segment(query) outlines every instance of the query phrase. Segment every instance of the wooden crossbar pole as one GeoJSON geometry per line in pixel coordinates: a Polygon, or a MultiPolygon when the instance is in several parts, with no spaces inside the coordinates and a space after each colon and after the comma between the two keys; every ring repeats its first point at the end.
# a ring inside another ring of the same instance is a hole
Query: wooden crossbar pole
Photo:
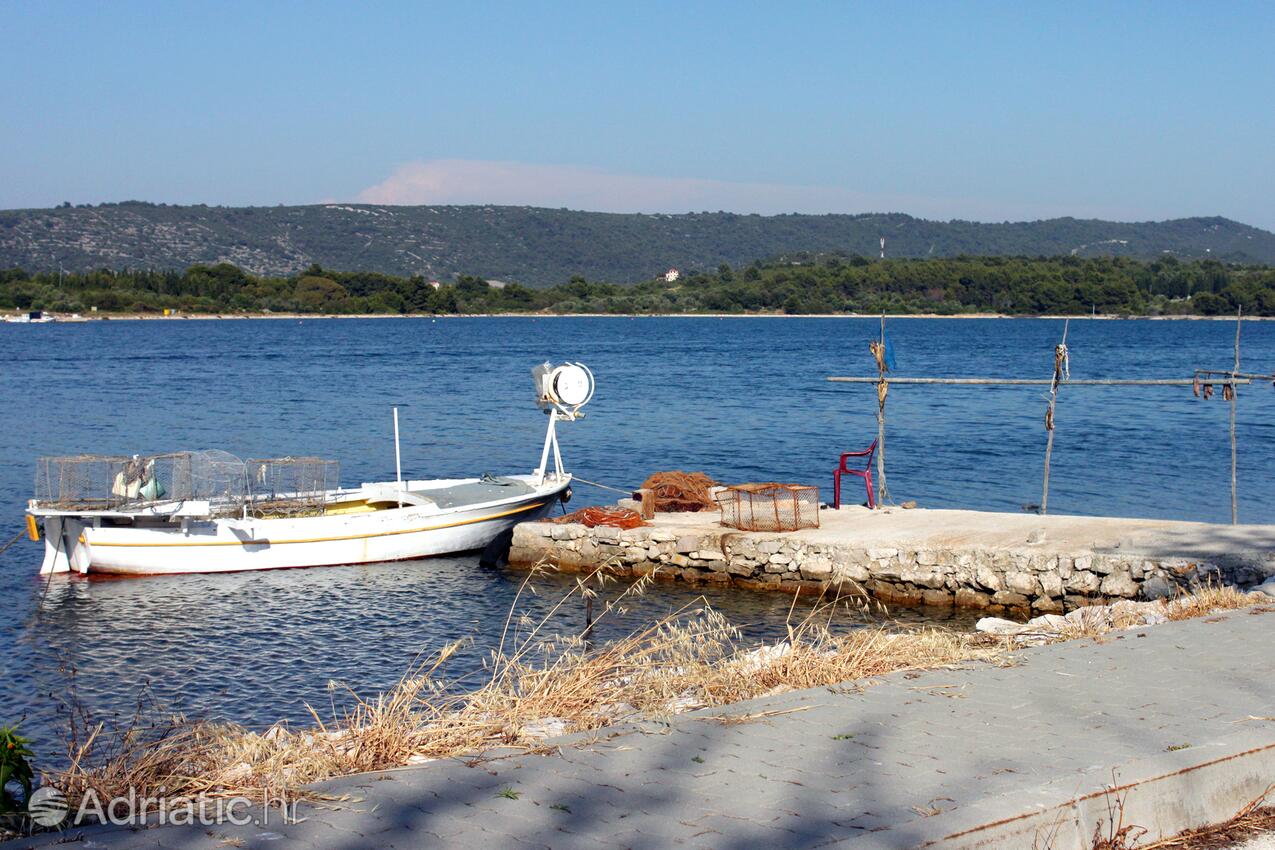
{"type": "MultiPolygon", "coordinates": [[[[1053,379],[970,378],[909,377],[890,377],[889,384],[913,384],[964,385],[1004,385],[1008,386],[1027,385],[1049,386],[1053,379]]],[[[1068,386],[1190,386],[1195,382],[1191,379],[1072,379],[1066,382],[1068,386]]],[[[830,382],[860,384],[875,384],[880,382],[880,377],[830,376],[825,379],[830,382]]],[[[1232,385],[1236,386],[1252,384],[1252,379],[1245,377],[1236,377],[1208,382],[1218,386],[1232,385]]],[[[1269,376],[1253,376],[1265,381],[1269,376]]],[[[1218,374],[1231,375],[1230,371],[1218,374]]]]}
{"type": "Polygon", "coordinates": [[[1231,370],[1209,370],[1198,369],[1194,372],[1198,376],[1221,375],[1232,376],[1238,379],[1249,379],[1263,382],[1270,381],[1275,382],[1275,373],[1271,374],[1250,373],[1231,370]]]}
{"type": "MultiPolygon", "coordinates": [[[[1231,388],[1229,425],[1231,454],[1231,506],[1232,524],[1238,524],[1237,456],[1236,412],[1237,396],[1234,387],[1275,381],[1275,374],[1246,373],[1240,371],[1240,349],[1242,318],[1242,307],[1237,313],[1233,368],[1229,370],[1195,369],[1193,379],[1170,378],[1154,379],[1066,379],[1067,385],[1078,387],[1195,387],[1200,384],[1231,388]]],[[[1056,375],[1049,379],[970,377],[890,377],[887,384],[970,386],[1050,386],[1050,422],[1056,406],[1059,379],[1056,375]]],[[[877,416],[878,422],[877,485],[879,505],[886,493],[884,455],[884,404],[880,402],[877,416]]],[[[878,385],[878,391],[887,380],[883,363],[877,376],[827,376],[825,381],[837,383],[878,385]]],[[[1051,427],[1047,439],[1041,508],[1042,513],[1046,512],[1053,431],[1051,427]]],[[[882,315],[880,343],[884,348],[884,327],[886,318],[882,315]]],[[[1064,324],[1063,340],[1065,345],[1068,325],[1064,324]]]]}

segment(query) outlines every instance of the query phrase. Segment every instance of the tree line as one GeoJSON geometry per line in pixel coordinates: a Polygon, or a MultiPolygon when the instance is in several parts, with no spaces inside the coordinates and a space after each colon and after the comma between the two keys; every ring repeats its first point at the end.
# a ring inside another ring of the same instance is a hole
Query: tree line
{"type": "Polygon", "coordinates": [[[1242,308],[1247,315],[1275,316],[1275,268],[1207,260],[1183,262],[1170,257],[1150,262],[1124,258],[962,256],[930,259],[875,259],[835,253],[790,255],[735,268],[724,264],[712,270],[693,271],[670,283],[662,278],[631,284],[596,282],[577,276],[562,284],[538,290],[516,283],[494,285],[476,276],[462,275],[448,283],[372,272],[333,271],[316,265],[288,277],[256,276],[228,263],[192,266],[183,271],[121,270],[30,274],[20,269],[0,270],[0,309],[153,313],[168,309],[181,313],[468,314],[521,312],[641,314],[666,313],[938,313],[994,312],[1015,315],[1104,313],[1130,315],[1222,315],[1242,308]]]}

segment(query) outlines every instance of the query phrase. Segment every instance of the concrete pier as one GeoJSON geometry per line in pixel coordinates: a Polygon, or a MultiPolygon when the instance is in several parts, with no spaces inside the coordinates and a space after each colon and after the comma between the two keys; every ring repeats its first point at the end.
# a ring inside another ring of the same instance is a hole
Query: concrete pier
{"type": "Polygon", "coordinates": [[[1174,521],[936,510],[847,508],[821,511],[819,528],[786,533],[739,531],[721,526],[716,513],[658,514],[649,526],[630,530],[574,524],[524,523],[514,529],[509,563],[520,568],[546,562],[568,571],[589,571],[601,567],[620,575],[654,577],[697,584],[728,584],[750,589],[816,593],[833,586],[895,605],[957,606],[1012,616],[1058,612],[1103,600],[1164,598],[1211,581],[1248,586],[1275,574],[1275,525],[1232,526],[1174,521]]]}

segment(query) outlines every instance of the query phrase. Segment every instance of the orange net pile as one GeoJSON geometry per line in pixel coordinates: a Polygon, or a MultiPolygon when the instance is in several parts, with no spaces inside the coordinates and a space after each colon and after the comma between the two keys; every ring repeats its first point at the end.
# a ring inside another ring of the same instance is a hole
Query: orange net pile
{"type": "Polygon", "coordinates": [[[644,489],[649,489],[653,491],[656,512],[694,512],[717,509],[717,505],[710,496],[710,488],[717,486],[717,482],[703,472],[666,471],[654,473],[640,486],[644,489]]]}
{"type": "Polygon", "coordinates": [[[637,528],[647,524],[636,511],[622,508],[584,507],[561,517],[543,520],[555,524],[581,523],[590,528],[600,526],[609,526],[625,529],[637,528]]]}

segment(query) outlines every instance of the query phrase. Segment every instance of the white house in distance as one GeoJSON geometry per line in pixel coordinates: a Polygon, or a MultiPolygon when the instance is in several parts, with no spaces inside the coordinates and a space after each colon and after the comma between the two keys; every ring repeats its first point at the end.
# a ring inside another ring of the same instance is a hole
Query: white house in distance
{"type": "Polygon", "coordinates": [[[663,276],[665,281],[671,283],[679,279],[680,273],[678,269],[674,268],[670,268],[663,276]]]}

